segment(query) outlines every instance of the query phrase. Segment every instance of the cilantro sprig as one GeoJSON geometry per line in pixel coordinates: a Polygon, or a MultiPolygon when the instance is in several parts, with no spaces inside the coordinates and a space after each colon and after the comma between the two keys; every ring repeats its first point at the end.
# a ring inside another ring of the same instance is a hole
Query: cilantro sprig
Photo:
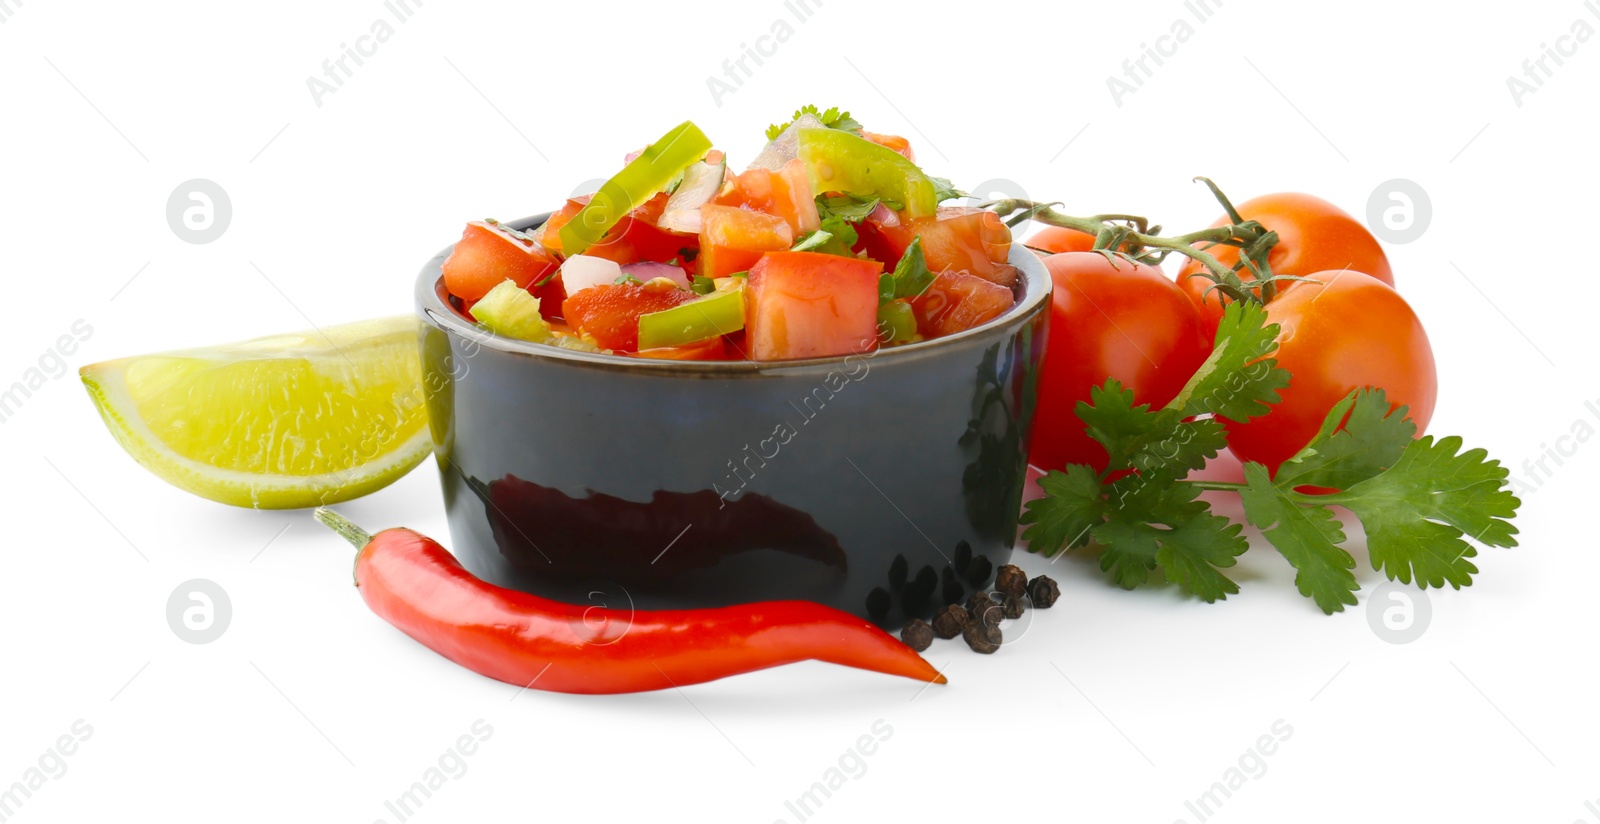
{"type": "Polygon", "coordinates": [[[830,128],[859,133],[862,129],[862,125],[851,117],[849,111],[842,111],[835,106],[824,111],[813,105],[808,104],[797,110],[787,122],[770,125],[765,132],[768,141],[772,141],[804,114],[810,114],[830,128]]]}
{"type": "Polygon", "coordinates": [[[1093,543],[1100,547],[1099,565],[1117,584],[1130,589],[1145,583],[1157,569],[1185,591],[1209,603],[1240,591],[1225,572],[1248,547],[1241,525],[1213,513],[1199,494],[1210,489],[1238,492],[1246,518],[1296,571],[1295,587],[1328,615],[1357,603],[1356,559],[1343,547],[1348,538],[1332,507],[1347,508],[1363,524],[1371,565],[1390,579],[1423,587],[1468,586],[1476,572],[1474,543],[1514,548],[1517,529],[1511,524],[1520,502],[1508,488],[1508,470],[1480,449],[1463,451],[1460,437],[1418,437],[1404,405],[1393,409],[1381,388],[1356,390],[1330,409],[1317,435],[1272,475],[1262,463],[1245,463],[1242,484],[1194,481],[1186,478],[1226,446],[1226,432],[1216,417],[1242,421],[1265,414],[1291,376],[1272,359],[1278,331],[1258,304],[1229,304],[1210,356],[1171,403],[1159,409],[1133,404],[1133,393],[1113,380],[1098,388],[1075,410],[1089,435],[1105,448],[1111,459],[1103,472],[1082,464],[1049,473],[1039,481],[1046,496],[1028,503],[1023,518],[1030,550],[1048,555],[1093,543]]]}

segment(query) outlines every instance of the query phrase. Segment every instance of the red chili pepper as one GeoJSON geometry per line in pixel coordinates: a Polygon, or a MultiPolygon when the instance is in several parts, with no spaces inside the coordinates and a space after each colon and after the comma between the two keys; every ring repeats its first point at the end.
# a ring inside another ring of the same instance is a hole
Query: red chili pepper
{"type": "Polygon", "coordinates": [[[314,516],[358,547],[353,575],[364,599],[376,614],[437,653],[480,674],[522,687],[559,692],[601,694],[647,691],[698,683],[803,660],[818,660],[942,684],[947,679],[911,649],[867,621],[810,601],[777,601],[712,609],[635,612],[561,603],[489,584],[470,574],[442,545],[409,529],[390,529],[371,535],[332,511],[318,508],[314,516]]]}

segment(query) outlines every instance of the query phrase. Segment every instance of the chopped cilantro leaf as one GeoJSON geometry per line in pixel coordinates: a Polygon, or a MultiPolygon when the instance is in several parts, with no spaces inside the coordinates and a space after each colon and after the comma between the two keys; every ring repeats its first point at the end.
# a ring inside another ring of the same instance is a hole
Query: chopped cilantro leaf
{"type": "Polygon", "coordinates": [[[820,195],[816,197],[819,215],[825,219],[831,216],[853,223],[865,220],[880,203],[879,198],[861,198],[846,194],[840,195],[820,195]]]}
{"type": "Polygon", "coordinates": [[[861,124],[852,118],[849,112],[833,107],[821,112],[815,105],[807,104],[795,112],[786,123],[770,125],[765,132],[768,141],[772,141],[804,114],[810,114],[830,128],[859,133],[862,128],[861,124]]]}
{"type": "Polygon", "coordinates": [[[928,268],[923,250],[920,235],[909,245],[892,272],[883,273],[880,277],[880,301],[886,303],[897,298],[912,299],[920,296],[932,283],[937,276],[928,268]]]}
{"type": "Polygon", "coordinates": [[[818,230],[806,234],[792,246],[791,251],[814,251],[822,247],[834,238],[832,234],[824,230],[818,230]]]}
{"type": "Polygon", "coordinates": [[[949,200],[967,197],[969,193],[955,188],[953,184],[949,179],[939,177],[929,176],[935,187],[935,195],[936,201],[941,203],[949,200]]]}

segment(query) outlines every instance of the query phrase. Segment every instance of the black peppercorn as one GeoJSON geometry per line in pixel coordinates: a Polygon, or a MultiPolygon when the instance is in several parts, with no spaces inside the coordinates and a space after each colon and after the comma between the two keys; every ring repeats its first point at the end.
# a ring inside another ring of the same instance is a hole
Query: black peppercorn
{"type": "Polygon", "coordinates": [[[934,636],[933,628],[926,622],[920,619],[914,619],[905,625],[901,633],[901,640],[914,651],[921,652],[930,647],[934,636]]]}
{"type": "Polygon", "coordinates": [[[1014,594],[1006,594],[1003,599],[1001,606],[1003,616],[1008,619],[1017,619],[1023,616],[1024,608],[1022,598],[1014,594]]]}
{"type": "Polygon", "coordinates": [[[1041,575],[1031,580],[1028,585],[1028,592],[1030,600],[1035,608],[1049,608],[1060,598],[1060,591],[1056,582],[1047,576],[1041,575]]]}
{"type": "Polygon", "coordinates": [[[1000,629],[996,625],[979,622],[969,622],[963,630],[963,638],[973,651],[984,654],[992,654],[998,649],[1002,639],[1000,629]]]}
{"type": "Polygon", "coordinates": [[[961,634],[962,630],[969,622],[969,615],[963,607],[957,604],[949,604],[938,611],[933,618],[932,627],[934,634],[940,639],[951,639],[961,634]]]}
{"type": "Polygon", "coordinates": [[[999,567],[996,576],[994,589],[1004,595],[1021,596],[1025,591],[1028,579],[1025,573],[1018,566],[1007,564],[999,567]]]}
{"type": "Polygon", "coordinates": [[[992,599],[991,595],[985,592],[978,592],[971,595],[968,599],[965,606],[972,623],[980,623],[997,624],[1002,617],[999,605],[992,599]]]}

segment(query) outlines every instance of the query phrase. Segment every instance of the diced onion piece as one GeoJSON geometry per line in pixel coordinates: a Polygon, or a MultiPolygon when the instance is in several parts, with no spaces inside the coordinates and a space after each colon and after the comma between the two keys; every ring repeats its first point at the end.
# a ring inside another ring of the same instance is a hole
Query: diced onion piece
{"type": "Polygon", "coordinates": [[[827,128],[822,121],[809,113],[804,113],[768,144],[749,165],[753,168],[758,168],[777,171],[783,168],[786,163],[798,157],[798,134],[801,129],[827,128]]]}
{"type": "Polygon", "coordinates": [[[635,278],[642,282],[647,282],[657,278],[666,278],[679,288],[688,289],[692,288],[692,283],[688,275],[681,267],[665,263],[653,262],[639,262],[622,265],[620,269],[621,273],[635,278]]]}
{"type": "Polygon", "coordinates": [[[602,258],[584,255],[573,255],[564,261],[560,270],[563,284],[568,296],[593,286],[611,284],[623,275],[622,269],[616,262],[602,258]]]}
{"type": "Polygon", "coordinates": [[[657,226],[665,230],[689,234],[698,234],[702,226],[700,207],[714,197],[722,186],[726,171],[726,160],[718,155],[713,163],[710,155],[706,160],[691,165],[685,173],[681,183],[668,200],[657,226]]]}

